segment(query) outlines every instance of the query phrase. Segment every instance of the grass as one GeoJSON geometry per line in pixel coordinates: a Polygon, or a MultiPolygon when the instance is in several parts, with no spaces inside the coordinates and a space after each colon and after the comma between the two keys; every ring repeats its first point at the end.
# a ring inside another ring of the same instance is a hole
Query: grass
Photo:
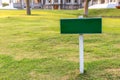
{"type": "MultiPolygon", "coordinates": [[[[78,36],[80,35],[61,35],[59,29],[59,19],[62,18],[76,18],[83,13],[83,10],[76,10],[72,11],[66,10],[61,11],[61,10],[57,11],[47,10],[32,10],[32,15],[30,16],[26,16],[25,14],[25,10],[0,10],[0,80],[119,80],[120,78],[120,36],[120,19],[118,18],[103,18],[103,33],[101,34],[84,35],[85,41],[84,39],[85,55],[85,74],[79,74],[79,65],[78,36]]],[[[108,16],[106,17],[113,16],[119,16],[120,14],[119,10],[115,9],[110,9],[106,10],[103,9],[99,10],[90,10],[90,16],[108,16]],[[97,13],[100,12],[102,13],[97,13]]]]}

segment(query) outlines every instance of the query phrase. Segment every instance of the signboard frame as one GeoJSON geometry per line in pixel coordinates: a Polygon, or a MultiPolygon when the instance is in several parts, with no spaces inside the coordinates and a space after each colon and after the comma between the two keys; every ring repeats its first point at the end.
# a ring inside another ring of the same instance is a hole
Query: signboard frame
{"type": "Polygon", "coordinates": [[[102,33],[102,18],[81,18],[79,19],[61,19],[60,22],[60,26],[61,34],[91,34],[98,33],[102,33]]]}

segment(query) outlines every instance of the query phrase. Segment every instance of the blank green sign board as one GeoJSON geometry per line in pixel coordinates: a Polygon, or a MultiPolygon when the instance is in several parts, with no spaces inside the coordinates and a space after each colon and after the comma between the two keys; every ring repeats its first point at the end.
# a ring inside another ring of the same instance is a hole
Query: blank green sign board
{"type": "Polygon", "coordinates": [[[64,34],[83,34],[86,33],[84,34],[98,33],[102,33],[102,18],[82,18],[80,19],[61,19],[60,22],[61,33],[64,34]]]}

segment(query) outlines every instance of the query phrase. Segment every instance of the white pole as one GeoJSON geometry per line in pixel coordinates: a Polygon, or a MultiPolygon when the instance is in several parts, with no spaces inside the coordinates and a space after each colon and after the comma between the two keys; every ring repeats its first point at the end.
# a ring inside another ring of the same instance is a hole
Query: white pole
{"type": "MultiPolygon", "coordinates": [[[[79,70],[80,68],[80,73],[83,74],[84,72],[84,39],[83,34],[80,34],[79,37],[79,54],[80,58],[79,59],[80,65],[79,70]]],[[[82,16],[77,17],[80,19],[84,17],[82,16]]]]}
{"type": "Polygon", "coordinates": [[[84,72],[84,39],[82,33],[79,37],[79,50],[80,62],[80,73],[83,74],[84,72]]]}

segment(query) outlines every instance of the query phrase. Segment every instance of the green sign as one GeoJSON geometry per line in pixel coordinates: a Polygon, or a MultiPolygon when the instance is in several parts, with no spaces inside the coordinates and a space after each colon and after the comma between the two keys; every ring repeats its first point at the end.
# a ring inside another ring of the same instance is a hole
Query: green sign
{"type": "Polygon", "coordinates": [[[64,34],[85,34],[98,33],[102,33],[102,18],[81,18],[79,19],[61,19],[60,22],[61,33],[64,34]]]}

